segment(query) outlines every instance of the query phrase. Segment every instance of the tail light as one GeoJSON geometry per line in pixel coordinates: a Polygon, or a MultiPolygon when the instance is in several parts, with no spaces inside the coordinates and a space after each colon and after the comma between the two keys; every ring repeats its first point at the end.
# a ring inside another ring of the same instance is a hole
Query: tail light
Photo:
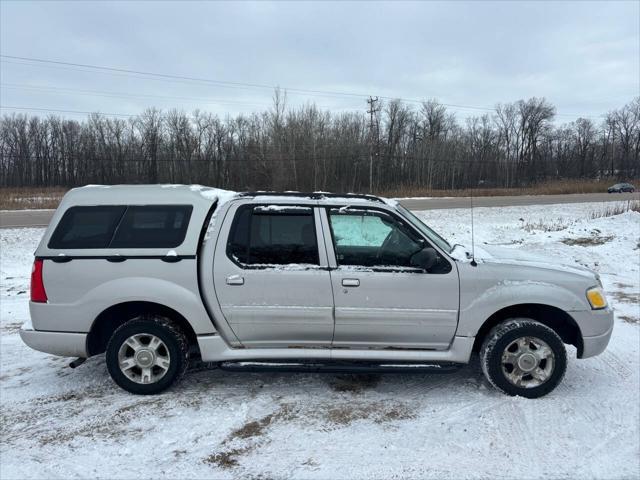
{"type": "Polygon", "coordinates": [[[48,299],[46,293],[43,281],[43,260],[39,259],[36,259],[33,265],[31,277],[31,287],[30,291],[31,295],[31,301],[34,302],[46,303],[48,299]]]}

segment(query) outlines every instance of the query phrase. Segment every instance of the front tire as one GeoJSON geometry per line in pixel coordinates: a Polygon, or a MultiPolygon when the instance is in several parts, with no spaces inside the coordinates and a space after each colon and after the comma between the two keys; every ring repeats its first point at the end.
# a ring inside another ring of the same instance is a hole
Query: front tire
{"type": "Polygon", "coordinates": [[[108,371],[116,384],[130,393],[148,395],[160,393],[179,380],[184,374],[188,366],[188,357],[189,347],[187,338],[181,330],[167,318],[158,316],[144,315],[128,321],[118,328],[109,340],[106,351],[106,362],[108,371]]]}
{"type": "Polygon", "coordinates": [[[517,318],[508,320],[495,326],[485,338],[480,352],[481,366],[486,377],[494,387],[509,395],[530,398],[537,398],[545,395],[555,389],[564,376],[567,363],[565,347],[561,339],[555,331],[543,324],[534,320],[525,318],[517,318]]]}

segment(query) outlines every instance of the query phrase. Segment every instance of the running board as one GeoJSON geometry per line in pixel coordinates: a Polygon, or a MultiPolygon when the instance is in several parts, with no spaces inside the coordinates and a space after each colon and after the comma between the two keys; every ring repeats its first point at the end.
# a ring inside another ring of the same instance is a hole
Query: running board
{"type": "Polygon", "coordinates": [[[310,361],[287,361],[283,362],[269,361],[238,361],[236,362],[222,362],[217,365],[220,369],[228,371],[255,372],[287,372],[310,373],[409,373],[413,374],[434,373],[449,373],[457,371],[463,365],[454,363],[424,363],[386,362],[382,363],[372,362],[333,362],[325,363],[310,361]]]}
{"type": "Polygon", "coordinates": [[[359,361],[386,364],[408,363],[421,364],[468,363],[472,352],[475,337],[468,337],[456,336],[447,350],[386,349],[322,348],[235,348],[228,345],[220,335],[201,335],[197,337],[201,357],[203,362],[246,362],[250,361],[261,362],[270,361],[274,363],[287,362],[295,362],[301,359],[322,364],[338,361],[340,362],[359,361]]]}

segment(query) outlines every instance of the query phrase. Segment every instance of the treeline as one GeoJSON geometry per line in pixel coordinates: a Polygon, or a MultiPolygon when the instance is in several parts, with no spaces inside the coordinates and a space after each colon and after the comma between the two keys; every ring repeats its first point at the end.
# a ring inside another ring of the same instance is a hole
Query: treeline
{"type": "Polygon", "coordinates": [[[276,90],[273,107],[266,112],[223,118],[197,110],[190,115],[180,111],[150,109],[131,119],[110,118],[94,113],[83,121],[19,114],[5,115],[0,121],[0,184],[4,186],[73,186],[91,183],[198,183],[238,190],[267,189],[381,192],[406,188],[427,190],[478,187],[524,187],[548,180],[604,177],[635,178],[640,175],[640,97],[602,117],[599,122],[584,118],[558,125],[554,105],[538,98],[497,105],[493,113],[460,120],[434,99],[413,107],[396,100],[377,105],[374,112],[331,113],[310,105],[294,109],[286,107],[286,95],[276,90]]]}

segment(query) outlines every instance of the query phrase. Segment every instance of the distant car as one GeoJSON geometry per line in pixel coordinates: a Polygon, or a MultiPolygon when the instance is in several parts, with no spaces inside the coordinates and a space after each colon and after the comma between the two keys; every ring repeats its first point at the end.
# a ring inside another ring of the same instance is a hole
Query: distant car
{"type": "Polygon", "coordinates": [[[629,192],[633,193],[635,190],[635,188],[632,184],[628,183],[618,183],[608,188],[608,193],[618,193],[629,192]]]}

